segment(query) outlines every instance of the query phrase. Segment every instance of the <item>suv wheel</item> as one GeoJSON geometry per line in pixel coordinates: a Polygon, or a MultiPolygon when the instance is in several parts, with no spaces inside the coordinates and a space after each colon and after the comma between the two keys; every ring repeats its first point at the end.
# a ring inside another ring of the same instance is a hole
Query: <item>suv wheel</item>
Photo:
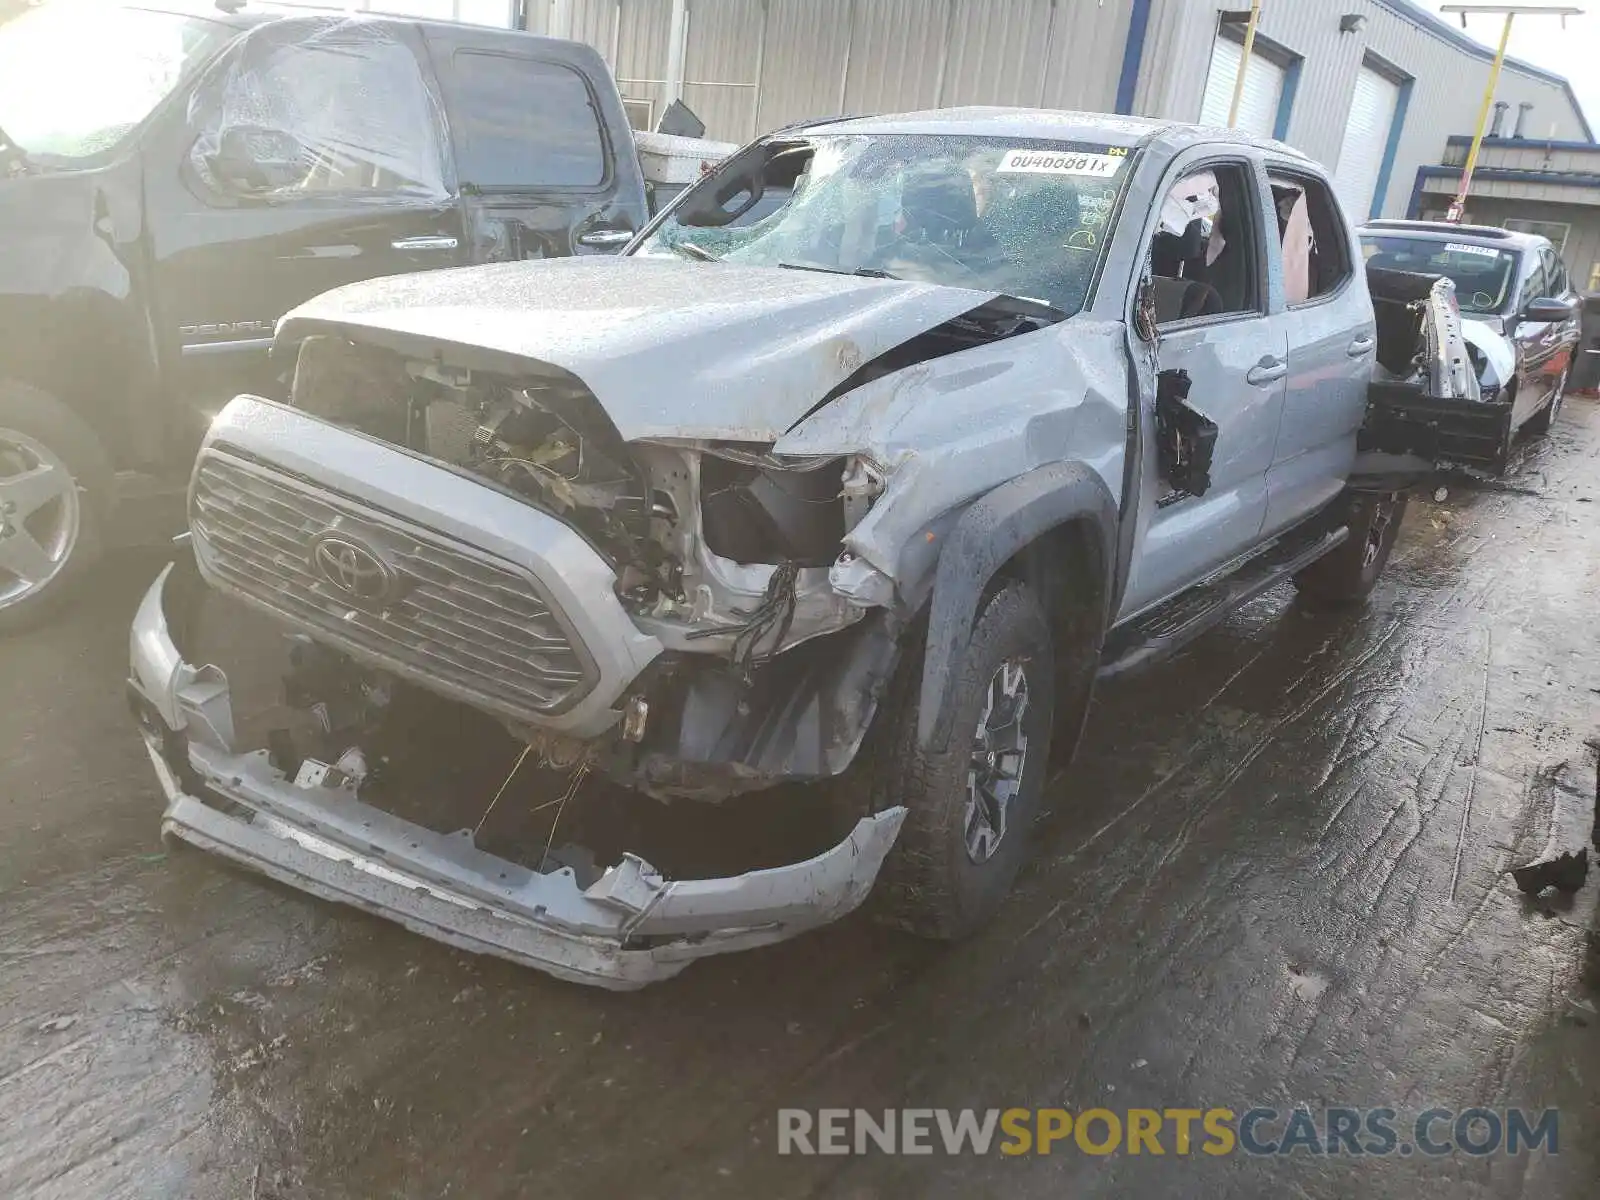
{"type": "Polygon", "coordinates": [[[0,633],[18,629],[41,618],[60,602],[100,555],[112,473],[97,439],[76,415],[47,394],[24,384],[0,382],[0,633]]]}
{"type": "Polygon", "coordinates": [[[872,786],[872,811],[903,803],[910,811],[877,883],[874,907],[883,921],[927,938],[953,939],[969,933],[991,917],[1006,897],[1022,864],[1050,762],[1055,684],[1051,628],[1034,593],[1021,582],[1007,581],[993,593],[975,623],[955,695],[954,725],[947,751],[927,754],[917,747],[919,656],[913,656],[896,689],[900,697],[881,713],[888,739],[877,743],[872,761],[862,763],[872,786]]]}
{"type": "Polygon", "coordinates": [[[1543,408],[1526,422],[1525,427],[1528,432],[1535,435],[1542,435],[1548,432],[1559,414],[1568,380],[1569,368],[1564,368],[1557,382],[1551,398],[1543,408]]]}
{"type": "Polygon", "coordinates": [[[1344,543],[1297,574],[1293,579],[1303,599],[1314,605],[1333,607],[1352,605],[1364,601],[1376,585],[1395,543],[1408,503],[1408,497],[1401,493],[1354,494],[1349,498],[1346,520],[1351,534],[1344,543]]]}

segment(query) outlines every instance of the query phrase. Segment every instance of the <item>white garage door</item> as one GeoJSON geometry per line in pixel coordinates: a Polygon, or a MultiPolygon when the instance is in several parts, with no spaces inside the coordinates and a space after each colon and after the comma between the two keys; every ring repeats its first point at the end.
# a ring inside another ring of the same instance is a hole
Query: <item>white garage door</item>
{"type": "Polygon", "coordinates": [[[1349,216],[1356,221],[1366,220],[1369,216],[1399,97],[1399,85],[1367,67],[1362,67],[1358,73],[1335,173],[1335,182],[1342,202],[1349,216]]]}
{"type": "MultiPolygon", "coordinates": [[[[1284,83],[1284,68],[1253,53],[1246,76],[1236,126],[1241,130],[1265,137],[1273,137],[1284,83]]],[[[1199,122],[1205,125],[1226,126],[1238,72],[1243,56],[1242,44],[1225,37],[1218,37],[1214,43],[1199,122]]]]}

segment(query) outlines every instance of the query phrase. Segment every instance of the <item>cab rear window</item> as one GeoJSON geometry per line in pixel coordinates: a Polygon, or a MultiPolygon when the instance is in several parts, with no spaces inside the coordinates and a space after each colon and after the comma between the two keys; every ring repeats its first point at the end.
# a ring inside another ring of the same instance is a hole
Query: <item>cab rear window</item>
{"type": "Polygon", "coordinates": [[[587,81],[579,72],[560,63],[512,55],[464,50],[456,52],[442,81],[454,135],[460,183],[485,189],[562,188],[596,187],[604,183],[607,174],[604,135],[587,81]]]}

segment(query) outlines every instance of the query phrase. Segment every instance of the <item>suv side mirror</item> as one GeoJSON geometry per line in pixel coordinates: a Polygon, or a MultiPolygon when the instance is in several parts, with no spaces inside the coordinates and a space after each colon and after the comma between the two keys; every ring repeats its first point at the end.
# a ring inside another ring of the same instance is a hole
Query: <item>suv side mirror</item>
{"type": "Polygon", "coordinates": [[[1529,301],[1523,312],[1523,318],[1531,322],[1542,323],[1552,323],[1564,321],[1571,318],[1576,313],[1577,305],[1574,300],[1549,297],[1540,297],[1529,301]]]}
{"type": "Polygon", "coordinates": [[[230,125],[222,131],[217,149],[206,158],[215,179],[243,192],[254,193],[268,192],[298,183],[306,177],[312,164],[312,155],[294,135],[282,129],[250,125],[230,125]]]}

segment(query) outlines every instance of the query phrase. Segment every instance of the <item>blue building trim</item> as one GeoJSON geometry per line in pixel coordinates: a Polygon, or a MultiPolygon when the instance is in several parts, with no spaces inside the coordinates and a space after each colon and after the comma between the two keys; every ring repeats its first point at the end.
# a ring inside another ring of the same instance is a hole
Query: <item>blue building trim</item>
{"type": "Polygon", "coordinates": [[[1418,169],[1406,212],[1406,218],[1413,220],[1420,219],[1422,200],[1424,193],[1424,184],[1429,175],[1430,167],[1424,166],[1418,169]]]}
{"type": "Polygon", "coordinates": [[[1279,141],[1286,141],[1303,64],[1303,57],[1293,55],[1284,66],[1284,77],[1272,136],[1279,141]]]}
{"type": "MultiPolygon", "coordinates": [[[[1596,153],[1600,151],[1600,144],[1590,142],[1534,138],[1486,137],[1482,140],[1485,147],[1528,148],[1596,153]]],[[[1472,135],[1458,134],[1447,137],[1447,145],[1454,147],[1471,147],[1472,135]]]]}
{"type": "Polygon", "coordinates": [[[1407,77],[1400,81],[1398,95],[1368,217],[1377,218],[1381,216],[1405,124],[1414,83],[1414,79],[1407,77]]]}
{"type": "MultiPolygon", "coordinates": [[[[1473,182],[1505,182],[1563,186],[1577,188],[1600,188],[1600,172],[1552,172],[1493,167],[1479,167],[1474,170],[1473,182]]],[[[1459,179],[1463,168],[1455,166],[1428,165],[1419,168],[1412,202],[1413,208],[1419,203],[1425,180],[1439,178],[1459,179]]]]}
{"type": "Polygon", "coordinates": [[[1116,96],[1115,113],[1126,115],[1132,114],[1153,0],[1133,0],[1130,23],[1116,96]]]}
{"type": "MultiPolygon", "coordinates": [[[[1485,62],[1493,62],[1495,51],[1471,38],[1463,32],[1412,0],[1373,0],[1377,5],[1399,18],[1442,39],[1459,49],[1485,62]]],[[[1508,56],[1505,61],[1506,67],[1524,74],[1561,87],[1589,143],[1595,143],[1594,133],[1568,80],[1560,75],[1508,56]]]]}

